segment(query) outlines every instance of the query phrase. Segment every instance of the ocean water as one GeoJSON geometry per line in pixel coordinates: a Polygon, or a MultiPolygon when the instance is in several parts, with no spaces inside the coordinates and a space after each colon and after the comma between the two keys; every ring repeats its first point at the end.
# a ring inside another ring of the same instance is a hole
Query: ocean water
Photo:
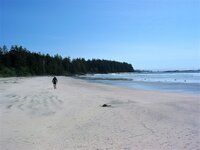
{"type": "Polygon", "coordinates": [[[109,84],[112,85],[125,87],[130,88],[146,90],[153,90],[169,92],[187,93],[191,93],[200,94],[200,72],[188,72],[184,73],[180,72],[152,72],[150,73],[121,73],[101,74],[90,74],[79,76],[79,78],[87,80],[90,82],[97,83],[109,84]]]}

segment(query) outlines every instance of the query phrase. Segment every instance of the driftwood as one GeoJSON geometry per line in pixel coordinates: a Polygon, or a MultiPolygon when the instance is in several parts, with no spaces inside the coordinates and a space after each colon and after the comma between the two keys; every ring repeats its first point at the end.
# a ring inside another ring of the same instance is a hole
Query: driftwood
{"type": "Polygon", "coordinates": [[[107,104],[103,104],[102,107],[111,107],[111,105],[107,104]]]}

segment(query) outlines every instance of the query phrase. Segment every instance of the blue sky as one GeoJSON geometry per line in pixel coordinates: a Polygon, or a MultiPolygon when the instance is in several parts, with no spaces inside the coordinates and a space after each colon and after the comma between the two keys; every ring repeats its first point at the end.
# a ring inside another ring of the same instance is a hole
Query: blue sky
{"type": "Polygon", "coordinates": [[[70,56],[71,58],[82,57],[87,59],[96,58],[130,62],[137,69],[157,69],[161,70],[172,69],[200,69],[200,0],[0,0],[0,45],[7,45],[8,47],[12,45],[21,45],[32,51],[47,53],[53,55],[58,53],[64,57],[70,56]]]}

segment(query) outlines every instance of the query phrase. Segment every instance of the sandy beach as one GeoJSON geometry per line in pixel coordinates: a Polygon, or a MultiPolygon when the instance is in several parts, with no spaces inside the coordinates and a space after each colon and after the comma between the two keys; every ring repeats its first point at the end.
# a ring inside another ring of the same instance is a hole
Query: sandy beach
{"type": "Polygon", "coordinates": [[[0,149],[3,150],[94,150],[184,150],[200,150],[200,95],[196,94],[185,94],[167,93],[129,89],[94,83],[89,83],[85,81],[62,76],[58,78],[58,86],[55,91],[51,82],[52,77],[38,77],[16,78],[0,78],[0,149]],[[112,105],[110,107],[100,107],[104,103],[112,105]]]}

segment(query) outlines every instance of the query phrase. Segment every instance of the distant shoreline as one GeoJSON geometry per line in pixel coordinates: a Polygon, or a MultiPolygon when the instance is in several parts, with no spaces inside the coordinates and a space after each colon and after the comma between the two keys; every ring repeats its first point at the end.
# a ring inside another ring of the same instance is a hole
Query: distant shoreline
{"type": "Polygon", "coordinates": [[[200,73],[200,69],[196,69],[194,70],[169,70],[161,71],[147,70],[136,70],[133,72],[138,73],[200,73]]]}

